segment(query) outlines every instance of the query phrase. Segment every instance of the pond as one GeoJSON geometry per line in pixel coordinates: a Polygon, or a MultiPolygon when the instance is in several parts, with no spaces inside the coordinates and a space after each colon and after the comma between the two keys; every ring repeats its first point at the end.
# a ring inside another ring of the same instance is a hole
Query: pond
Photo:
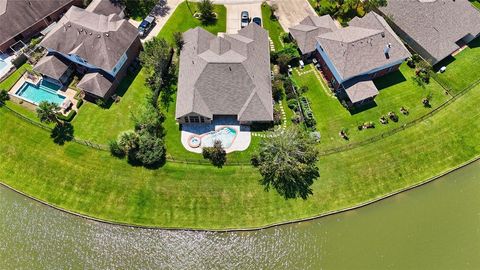
{"type": "Polygon", "coordinates": [[[253,232],[229,233],[196,232],[137,229],[103,224],[75,217],[39,204],[4,188],[0,189],[0,268],[49,269],[83,268],[92,269],[118,268],[167,269],[366,269],[480,269],[480,184],[480,163],[477,162],[427,185],[361,209],[317,220],[253,232]]]}

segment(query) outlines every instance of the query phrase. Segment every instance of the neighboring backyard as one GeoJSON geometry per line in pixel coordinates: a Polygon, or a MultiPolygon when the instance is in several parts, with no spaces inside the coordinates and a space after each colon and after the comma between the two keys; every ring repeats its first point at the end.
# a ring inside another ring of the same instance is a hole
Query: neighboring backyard
{"type": "Polygon", "coordinates": [[[207,25],[203,25],[199,19],[194,18],[192,14],[194,14],[197,10],[197,3],[191,2],[181,2],[178,6],[160,32],[158,36],[164,38],[173,45],[173,33],[178,32],[184,32],[195,27],[200,26],[207,30],[215,35],[220,32],[226,32],[226,10],[225,6],[221,5],[215,5],[214,11],[217,15],[217,19],[215,23],[207,25]],[[188,7],[190,5],[191,13],[188,7]]]}
{"type": "Polygon", "coordinates": [[[424,88],[417,85],[413,80],[414,72],[404,63],[398,71],[374,81],[380,93],[375,99],[374,106],[362,108],[352,113],[345,109],[324,82],[319,73],[310,64],[303,70],[296,68],[293,77],[299,86],[306,86],[310,89],[303,95],[308,98],[317,122],[317,127],[322,137],[320,145],[320,149],[327,149],[364,140],[393,128],[398,127],[427,113],[450,98],[437,82],[433,80],[424,88]],[[379,120],[381,116],[386,116],[390,112],[394,112],[399,118],[398,123],[389,120],[388,124],[381,124],[379,120]],[[367,122],[373,122],[376,127],[359,131],[358,126],[367,122]],[[431,100],[432,108],[423,107],[422,100],[431,93],[431,100]],[[349,137],[348,141],[340,137],[339,132],[346,129],[349,137]],[[402,106],[408,110],[409,115],[404,115],[399,111],[402,106]],[[297,71],[303,72],[301,76],[297,71]]]}
{"type": "Polygon", "coordinates": [[[447,87],[452,94],[456,94],[467,87],[480,80],[480,38],[477,38],[468,44],[468,47],[454,56],[447,57],[446,59],[435,66],[437,70],[443,66],[446,66],[446,71],[443,73],[437,73],[436,78],[447,87]]]}
{"type": "Polygon", "coordinates": [[[271,10],[269,5],[265,3],[263,3],[261,7],[262,14],[263,26],[266,30],[268,30],[270,38],[274,44],[275,50],[279,50],[283,48],[282,35],[283,34],[285,33],[283,29],[278,20],[274,17],[272,17],[271,10]]]}

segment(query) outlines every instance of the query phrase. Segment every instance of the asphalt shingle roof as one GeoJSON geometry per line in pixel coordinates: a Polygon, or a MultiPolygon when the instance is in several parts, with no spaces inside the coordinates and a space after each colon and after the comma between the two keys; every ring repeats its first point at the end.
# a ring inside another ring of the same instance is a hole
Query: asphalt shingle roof
{"type": "Polygon", "coordinates": [[[290,33],[297,42],[298,47],[303,54],[309,53],[315,50],[316,37],[322,34],[334,31],[338,29],[331,17],[329,15],[325,15],[320,17],[311,15],[307,17],[303,20],[297,25],[293,27],[289,28],[290,33]]]}
{"type": "Polygon", "coordinates": [[[85,91],[93,94],[99,97],[105,97],[105,96],[112,85],[112,82],[111,82],[101,74],[96,72],[92,73],[88,73],[84,75],[82,79],[78,82],[77,87],[85,91]]]}
{"type": "Polygon", "coordinates": [[[0,45],[14,37],[18,34],[26,30],[38,22],[44,19],[48,15],[65,6],[70,5],[75,1],[71,0],[52,0],[44,1],[34,0],[30,1],[8,0],[0,0],[0,24],[1,28],[0,33],[0,45]]]}
{"type": "Polygon", "coordinates": [[[380,8],[380,11],[390,18],[399,28],[426,50],[429,54],[435,58],[433,62],[437,62],[448,56],[460,47],[455,43],[470,33],[476,37],[480,32],[480,12],[467,0],[440,0],[430,1],[408,0],[389,0],[387,6],[380,8]]]}
{"type": "Polygon", "coordinates": [[[66,72],[69,66],[69,65],[60,59],[55,56],[51,55],[44,57],[40,59],[33,69],[35,71],[54,79],[59,80],[60,80],[61,76],[66,72]]]}
{"type": "Polygon", "coordinates": [[[317,40],[333,64],[344,81],[354,77],[405,59],[412,56],[383,18],[374,12],[371,12],[361,18],[355,18],[350,22],[350,26],[320,35],[317,40]],[[388,55],[384,52],[388,49],[388,55]]]}
{"type": "Polygon", "coordinates": [[[255,24],[251,24],[245,28],[241,29],[237,34],[218,37],[199,27],[188,31],[184,33],[184,45],[180,57],[180,68],[176,108],[176,119],[191,113],[196,113],[212,119],[214,115],[237,115],[238,121],[273,121],[273,110],[270,73],[270,60],[268,34],[264,29],[255,24]]]}
{"type": "Polygon", "coordinates": [[[126,20],[119,18],[115,13],[108,16],[96,14],[77,7],[71,7],[59,22],[55,28],[44,38],[40,44],[45,47],[65,54],[75,54],[79,56],[90,64],[103,69],[107,71],[111,71],[131,45],[138,37],[137,29],[126,20]]]}

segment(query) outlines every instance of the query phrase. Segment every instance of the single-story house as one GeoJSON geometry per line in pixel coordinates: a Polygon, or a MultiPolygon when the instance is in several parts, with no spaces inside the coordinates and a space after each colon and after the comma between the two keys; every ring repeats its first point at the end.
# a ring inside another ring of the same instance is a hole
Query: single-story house
{"type": "Polygon", "coordinates": [[[468,43],[480,35],[480,12],[467,0],[389,0],[387,7],[381,7],[379,10],[390,23],[395,32],[415,51],[432,65],[436,64],[456,51],[462,46],[468,43]]]}
{"type": "Polygon", "coordinates": [[[77,87],[85,92],[87,100],[107,99],[111,97],[121,80],[125,75],[129,66],[137,57],[141,48],[141,43],[138,36],[137,29],[125,19],[121,19],[117,14],[104,15],[95,13],[76,7],[71,7],[52,31],[47,34],[40,44],[48,50],[47,56],[40,60],[34,68],[36,72],[41,73],[44,79],[59,84],[65,84],[73,71],[81,77],[77,87]]]}
{"type": "Polygon", "coordinates": [[[222,37],[214,35],[199,27],[190,30],[184,33],[184,45],[180,55],[180,61],[176,109],[176,118],[179,123],[210,123],[216,117],[227,116],[236,118],[240,124],[249,124],[259,122],[273,122],[273,104],[271,84],[270,57],[268,32],[256,24],[251,24],[237,32],[239,34],[226,34],[222,37]]]}
{"type": "Polygon", "coordinates": [[[372,80],[398,69],[402,62],[412,55],[382,17],[373,11],[361,18],[355,17],[347,27],[337,27],[330,16],[326,15],[318,18],[308,18],[300,22],[306,26],[296,26],[290,29],[290,33],[296,40],[303,55],[314,55],[318,61],[326,79],[330,82],[339,97],[346,97],[354,105],[373,100],[379,93],[372,80]]]}
{"type": "Polygon", "coordinates": [[[0,33],[0,51],[4,51],[8,50],[10,46],[21,40],[29,39],[34,36],[54,22],[60,19],[61,15],[64,13],[73,5],[81,6],[83,2],[82,0],[50,0],[46,1],[20,0],[0,0],[0,24],[1,28],[0,33]]]}

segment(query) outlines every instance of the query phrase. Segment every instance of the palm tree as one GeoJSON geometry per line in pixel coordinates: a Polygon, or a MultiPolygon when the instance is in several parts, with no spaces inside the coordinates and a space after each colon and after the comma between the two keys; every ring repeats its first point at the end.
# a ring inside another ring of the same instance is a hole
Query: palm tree
{"type": "Polygon", "coordinates": [[[42,101],[38,106],[36,109],[37,116],[41,122],[47,123],[47,124],[51,123],[55,123],[58,125],[62,125],[63,123],[57,118],[57,114],[60,110],[59,106],[56,104],[52,102],[42,101]]]}

